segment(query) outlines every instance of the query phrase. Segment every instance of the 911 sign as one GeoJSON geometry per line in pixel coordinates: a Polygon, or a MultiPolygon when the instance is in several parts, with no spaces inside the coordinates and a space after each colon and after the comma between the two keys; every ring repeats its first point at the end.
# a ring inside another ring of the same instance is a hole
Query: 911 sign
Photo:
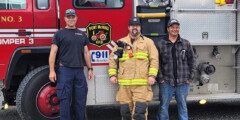
{"type": "Polygon", "coordinates": [[[90,50],[91,58],[91,62],[94,63],[108,63],[109,61],[109,50],[90,50]]]}

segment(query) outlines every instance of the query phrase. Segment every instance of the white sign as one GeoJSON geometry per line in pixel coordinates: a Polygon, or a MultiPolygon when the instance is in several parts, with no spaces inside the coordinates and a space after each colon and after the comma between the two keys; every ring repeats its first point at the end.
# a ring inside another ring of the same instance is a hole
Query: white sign
{"type": "Polygon", "coordinates": [[[0,38],[0,45],[15,45],[30,44],[34,44],[34,39],[30,38],[29,38],[27,42],[27,39],[23,38],[5,38],[7,39],[3,38],[0,38]]]}
{"type": "Polygon", "coordinates": [[[109,50],[90,50],[91,59],[91,63],[108,63],[109,61],[109,50]]]}

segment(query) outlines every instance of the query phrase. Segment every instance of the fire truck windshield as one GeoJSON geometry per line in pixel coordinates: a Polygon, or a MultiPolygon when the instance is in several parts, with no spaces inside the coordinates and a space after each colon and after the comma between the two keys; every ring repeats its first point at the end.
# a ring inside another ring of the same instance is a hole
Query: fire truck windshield
{"type": "Polygon", "coordinates": [[[26,0],[3,0],[5,1],[1,0],[0,3],[0,10],[5,10],[20,9],[25,9],[26,7],[26,0]]]}
{"type": "Polygon", "coordinates": [[[123,0],[74,0],[74,4],[76,8],[119,8],[123,7],[123,0]]]}

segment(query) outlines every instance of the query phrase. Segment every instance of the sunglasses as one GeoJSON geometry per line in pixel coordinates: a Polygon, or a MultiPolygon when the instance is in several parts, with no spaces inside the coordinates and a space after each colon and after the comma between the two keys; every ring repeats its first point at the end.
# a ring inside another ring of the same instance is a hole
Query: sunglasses
{"type": "Polygon", "coordinates": [[[73,15],[77,15],[76,14],[75,10],[71,9],[67,9],[69,10],[66,10],[65,15],[71,15],[69,14],[73,15]]]}

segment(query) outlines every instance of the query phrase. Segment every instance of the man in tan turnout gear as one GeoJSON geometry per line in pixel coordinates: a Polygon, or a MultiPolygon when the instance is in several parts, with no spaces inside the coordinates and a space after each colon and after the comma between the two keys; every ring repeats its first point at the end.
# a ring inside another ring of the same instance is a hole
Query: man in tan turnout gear
{"type": "Polygon", "coordinates": [[[152,99],[153,95],[151,87],[155,82],[155,78],[158,72],[159,63],[158,62],[158,52],[152,40],[140,34],[141,29],[140,22],[138,18],[134,17],[130,19],[128,27],[130,33],[125,37],[119,40],[113,50],[110,56],[109,65],[109,71],[110,81],[113,83],[118,83],[119,85],[116,96],[116,100],[121,104],[120,110],[123,120],[147,120],[147,114],[148,114],[147,110],[148,104],[152,99]]]}

